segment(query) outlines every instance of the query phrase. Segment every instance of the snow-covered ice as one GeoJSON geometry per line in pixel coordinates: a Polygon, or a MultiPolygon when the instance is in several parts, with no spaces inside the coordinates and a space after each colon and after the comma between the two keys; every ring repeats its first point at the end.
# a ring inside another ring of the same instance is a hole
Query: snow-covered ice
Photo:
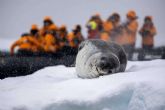
{"type": "Polygon", "coordinates": [[[44,68],[31,75],[12,78],[7,78],[0,81],[0,110],[165,110],[165,60],[152,60],[154,61],[136,62],[129,62],[127,67],[126,72],[109,75],[93,79],[82,79],[77,77],[75,72],[75,68],[73,67],[57,66],[44,68]]]}

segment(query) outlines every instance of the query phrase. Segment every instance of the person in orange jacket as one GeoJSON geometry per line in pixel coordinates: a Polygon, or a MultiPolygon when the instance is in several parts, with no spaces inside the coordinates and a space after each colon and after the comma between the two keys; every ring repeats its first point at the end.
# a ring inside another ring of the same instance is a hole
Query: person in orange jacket
{"type": "Polygon", "coordinates": [[[49,27],[49,31],[48,29],[46,33],[50,33],[55,37],[56,37],[58,29],[56,26],[57,25],[51,24],[49,27]]]}
{"type": "Polygon", "coordinates": [[[88,39],[99,39],[100,37],[100,31],[99,31],[97,23],[94,21],[90,21],[86,26],[88,30],[88,39]]]}
{"type": "Polygon", "coordinates": [[[113,12],[112,16],[111,14],[107,20],[108,21],[112,23],[113,27],[114,28],[118,27],[120,24],[120,15],[119,14],[115,12],[114,14],[113,12]]]}
{"type": "Polygon", "coordinates": [[[45,36],[47,31],[51,30],[50,29],[50,26],[53,25],[56,27],[57,30],[58,28],[54,23],[51,18],[52,17],[46,16],[44,19],[43,24],[44,24],[41,30],[40,31],[40,36],[45,36]]]}
{"type": "Polygon", "coordinates": [[[104,23],[103,21],[103,30],[100,35],[100,39],[104,40],[105,41],[115,41],[116,35],[113,34],[116,32],[116,29],[119,25],[120,19],[120,15],[118,13],[114,13],[111,15],[110,16],[104,23]]]}
{"type": "Polygon", "coordinates": [[[116,14],[112,14],[104,23],[103,21],[103,29],[100,35],[100,39],[104,40],[105,41],[111,41],[109,40],[113,41],[114,41],[114,39],[112,35],[111,37],[112,31],[112,29],[113,31],[116,25],[114,19],[115,18],[116,20],[116,17],[117,19],[116,14]]]}
{"type": "Polygon", "coordinates": [[[109,34],[110,34],[111,40],[117,42],[118,43],[120,39],[121,35],[121,31],[120,27],[121,23],[120,25],[120,19],[121,19],[119,14],[115,12],[111,14],[107,20],[107,22],[111,23],[112,25],[112,27],[109,34]]]}
{"type": "Polygon", "coordinates": [[[70,32],[67,37],[69,45],[71,48],[77,48],[78,46],[78,37],[77,39],[73,32],[70,32]]]}
{"type": "Polygon", "coordinates": [[[55,39],[55,37],[50,33],[46,33],[45,37],[44,38],[43,44],[44,48],[44,51],[47,53],[56,53],[59,48],[57,43],[57,39],[55,39]]]}
{"type": "Polygon", "coordinates": [[[37,52],[41,49],[39,48],[42,48],[41,44],[37,41],[38,40],[34,38],[34,37],[27,33],[23,33],[25,34],[21,35],[21,38],[12,44],[11,48],[10,49],[10,54],[13,55],[14,53],[14,51],[15,47],[19,47],[18,52],[19,53],[23,55],[27,55],[25,54],[30,55],[28,54],[33,55],[31,54],[37,52]]]}
{"type": "Polygon", "coordinates": [[[59,28],[58,32],[59,44],[61,49],[63,49],[64,46],[68,45],[67,37],[68,33],[67,27],[64,25],[63,25],[59,28]]]}
{"type": "Polygon", "coordinates": [[[76,55],[78,51],[78,47],[81,41],[79,41],[79,38],[77,37],[79,37],[76,31],[76,34],[74,30],[68,34],[67,37],[68,45],[67,46],[63,48],[63,52],[65,52],[65,54],[71,54],[71,55],[75,54],[76,55]]]}
{"type": "Polygon", "coordinates": [[[69,46],[72,48],[78,49],[79,44],[84,40],[84,39],[81,32],[81,26],[80,25],[76,25],[74,29],[73,29],[71,33],[68,34],[67,38],[69,46]]]}
{"type": "Polygon", "coordinates": [[[82,29],[80,25],[76,25],[74,29],[73,30],[74,35],[78,38],[78,42],[81,43],[84,39],[84,38],[82,34],[81,29],[82,29]]]}
{"type": "Polygon", "coordinates": [[[57,41],[58,43],[60,39],[59,37],[58,32],[58,31],[57,27],[53,24],[49,27],[49,30],[45,33],[49,33],[53,35],[57,41]]]}
{"type": "Polygon", "coordinates": [[[103,21],[103,30],[100,35],[100,39],[104,40],[105,41],[115,41],[115,39],[117,35],[114,35],[119,33],[117,31],[116,33],[116,29],[119,25],[120,21],[120,15],[118,13],[114,13],[111,15],[110,16],[104,23],[103,21]]]}
{"type": "Polygon", "coordinates": [[[152,17],[150,16],[146,16],[144,20],[144,24],[140,30],[139,32],[142,37],[142,47],[145,49],[152,49],[154,45],[154,36],[155,36],[157,32],[156,33],[156,29],[152,20],[152,17]]]}
{"type": "Polygon", "coordinates": [[[146,16],[144,20],[144,23],[139,32],[139,33],[142,37],[142,46],[143,50],[144,50],[139,57],[140,60],[143,60],[145,56],[145,52],[144,51],[151,51],[152,48],[153,50],[154,44],[154,36],[155,36],[157,32],[153,22],[152,19],[152,17],[150,16],[146,16]]]}
{"type": "Polygon", "coordinates": [[[30,31],[30,36],[34,38],[33,39],[37,40],[38,42],[39,44],[40,42],[40,48],[38,48],[38,53],[39,53],[44,51],[42,41],[43,43],[44,37],[45,36],[41,36],[39,33],[39,29],[37,25],[36,24],[32,24],[30,31]]]}
{"type": "Polygon", "coordinates": [[[138,24],[137,20],[138,16],[137,18],[135,11],[132,10],[128,12],[127,15],[127,22],[123,24],[122,23],[123,29],[123,31],[122,36],[120,40],[120,44],[124,47],[128,56],[129,57],[127,58],[131,60],[133,56],[133,52],[135,47],[136,40],[136,36],[138,28],[138,24]]]}
{"type": "Polygon", "coordinates": [[[39,35],[39,29],[37,25],[36,24],[32,24],[30,31],[30,35],[36,37],[40,36],[39,35]]]}
{"type": "Polygon", "coordinates": [[[125,35],[122,40],[124,41],[120,42],[123,44],[121,45],[132,45],[134,47],[135,46],[136,38],[136,37],[138,26],[137,18],[138,18],[136,15],[135,11],[132,11],[132,10],[128,12],[127,15],[127,21],[123,24],[122,24],[124,28],[125,35]]]}

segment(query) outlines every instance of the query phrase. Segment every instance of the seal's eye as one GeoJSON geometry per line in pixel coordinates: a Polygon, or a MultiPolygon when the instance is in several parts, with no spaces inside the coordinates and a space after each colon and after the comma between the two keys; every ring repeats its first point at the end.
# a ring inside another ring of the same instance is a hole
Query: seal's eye
{"type": "Polygon", "coordinates": [[[102,69],[104,69],[108,68],[110,64],[105,60],[101,60],[99,67],[102,69]]]}
{"type": "Polygon", "coordinates": [[[101,57],[101,60],[106,60],[106,57],[101,57]]]}

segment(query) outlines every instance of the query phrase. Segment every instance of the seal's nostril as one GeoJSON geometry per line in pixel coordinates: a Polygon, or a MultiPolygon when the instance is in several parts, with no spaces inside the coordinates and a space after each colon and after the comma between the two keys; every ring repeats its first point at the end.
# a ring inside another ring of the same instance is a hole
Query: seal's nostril
{"type": "Polygon", "coordinates": [[[108,73],[112,73],[112,70],[109,70],[108,73]]]}
{"type": "Polygon", "coordinates": [[[100,64],[100,68],[103,69],[113,69],[114,67],[114,65],[106,62],[101,62],[100,64]]]}

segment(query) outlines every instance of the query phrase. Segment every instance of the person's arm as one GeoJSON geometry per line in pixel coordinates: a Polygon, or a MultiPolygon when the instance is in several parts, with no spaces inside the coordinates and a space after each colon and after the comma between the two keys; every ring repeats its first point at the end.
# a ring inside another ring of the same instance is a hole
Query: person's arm
{"type": "Polygon", "coordinates": [[[154,25],[151,32],[151,33],[154,37],[157,33],[157,31],[154,25]]]}
{"type": "Polygon", "coordinates": [[[42,46],[39,42],[39,40],[38,42],[35,38],[29,37],[28,36],[28,41],[32,43],[37,46],[37,47],[42,48],[42,46]]]}

